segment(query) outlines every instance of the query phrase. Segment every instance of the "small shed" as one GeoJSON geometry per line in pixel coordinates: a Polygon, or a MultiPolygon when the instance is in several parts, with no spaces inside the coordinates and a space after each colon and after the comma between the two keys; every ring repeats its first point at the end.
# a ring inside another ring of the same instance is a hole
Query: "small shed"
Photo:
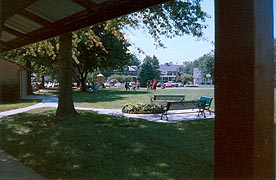
{"type": "Polygon", "coordinates": [[[27,94],[27,74],[29,70],[23,66],[16,63],[16,62],[3,57],[0,57],[0,102],[13,102],[18,100],[26,96],[27,94]]]}

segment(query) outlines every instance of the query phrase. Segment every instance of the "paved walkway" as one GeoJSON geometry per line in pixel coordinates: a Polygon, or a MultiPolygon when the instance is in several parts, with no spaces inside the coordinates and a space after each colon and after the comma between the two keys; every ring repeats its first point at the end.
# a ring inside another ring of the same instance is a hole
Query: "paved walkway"
{"type": "MultiPolygon", "coordinates": [[[[13,157],[5,153],[4,151],[0,150],[0,180],[45,180],[47,179],[32,170],[31,168],[24,165],[13,157]]],[[[202,116],[198,117],[197,112],[191,112],[183,114],[177,114],[177,111],[172,113],[168,113],[169,121],[164,120],[160,120],[160,114],[132,114],[122,113],[121,109],[114,109],[92,108],[86,108],[76,107],[77,110],[90,110],[98,112],[100,114],[104,114],[116,116],[135,118],[139,118],[155,122],[171,123],[179,121],[190,120],[195,120],[204,119],[202,116]]],[[[45,96],[40,103],[28,107],[2,112],[0,112],[0,118],[16,114],[21,113],[34,109],[46,107],[57,107],[58,98],[54,96],[45,96]]],[[[214,114],[205,113],[207,118],[214,118],[214,114]]],[[[39,99],[39,97],[26,97],[28,98],[39,99]]]]}

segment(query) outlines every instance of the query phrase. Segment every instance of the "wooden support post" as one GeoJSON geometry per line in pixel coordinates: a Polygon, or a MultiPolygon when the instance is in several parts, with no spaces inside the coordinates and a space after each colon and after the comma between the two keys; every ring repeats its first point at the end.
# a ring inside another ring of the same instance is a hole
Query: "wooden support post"
{"type": "Polygon", "coordinates": [[[232,179],[274,179],[275,168],[274,161],[274,88],[273,84],[274,80],[273,43],[272,11],[273,5],[272,0],[237,0],[233,1],[225,0],[216,1],[216,38],[215,67],[215,101],[216,105],[215,134],[215,179],[223,180],[232,179]]]}

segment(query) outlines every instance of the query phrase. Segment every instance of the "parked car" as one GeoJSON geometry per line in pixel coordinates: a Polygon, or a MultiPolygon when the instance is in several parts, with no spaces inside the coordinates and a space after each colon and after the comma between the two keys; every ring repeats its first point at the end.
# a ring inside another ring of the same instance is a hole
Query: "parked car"
{"type": "Polygon", "coordinates": [[[158,82],[157,85],[157,87],[162,87],[164,83],[165,82],[158,82]]]}
{"type": "Polygon", "coordinates": [[[122,87],[122,84],[120,82],[116,82],[114,85],[114,87],[122,87]]]}
{"type": "Polygon", "coordinates": [[[165,87],[172,87],[172,81],[169,81],[163,84],[165,84],[165,87]]]}
{"type": "Polygon", "coordinates": [[[177,82],[177,87],[184,87],[184,84],[181,82],[177,82]]]}
{"type": "Polygon", "coordinates": [[[178,87],[178,84],[176,82],[172,82],[172,87],[178,87]]]}
{"type": "Polygon", "coordinates": [[[110,82],[105,82],[104,85],[106,87],[110,87],[111,86],[110,82]]]}

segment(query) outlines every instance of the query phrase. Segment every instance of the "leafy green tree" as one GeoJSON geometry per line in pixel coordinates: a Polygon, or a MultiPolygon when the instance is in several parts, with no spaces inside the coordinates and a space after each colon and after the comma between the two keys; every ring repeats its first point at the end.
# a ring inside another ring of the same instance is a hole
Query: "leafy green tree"
{"type": "Polygon", "coordinates": [[[204,55],[198,59],[199,65],[200,71],[201,69],[202,76],[206,77],[206,74],[211,74],[212,77],[214,77],[214,52],[212,51],[209,53],[204,55]]]}
{"type": "Polygon", "coordinates": [[[189,82],[193,82],[193,76],[189,74],[183,74],[180,78],[181,82],[184,82],[182,83],[187,84],[189,82]]]}
{"type": "MultiPolygon", "coordinates": [[[[47,40],[32,44],[28,46],[16,49],[5,54],[6,57],[14,60],[22,65],[24,65],[34,73],[37,77],[41,78],[42,86],[44,86],[44,76],[47,75],[56,76],[57,67],[57,63],[58,45],[57,38],[52,38],[47,40]]],[[[30,80],[31,72],[28,77],[29,78],[28,83],[28,89],[31,89],[30,80]]]]}
{"type": "Polygon", "coordinates": [[[191,35],[197,37],[201,37],[203,34],[203,30],[207,27],[204,23],[207,17],[209,17],[208,14],[201,9],[201,4],[202,0],[188,0],[184,1],[180,0],[174,0],[166,3],[155,6],[133,13],[132,14],[115,19],[118,28],[123,27],[130,29],[131,28],[137,29],[142,28],[148,32],[155,40],[155,44],[159,46],[164,47],[160,39],[161,36],[165,36],[167,38],[172,38],[177,36],[181,36],[186,34],[191,35]]]}
{"type": "Polygon", "coordinates": [[[146,56],[142,63],[139,75],[139,79],[141,84],[141,86],[146,86],[148,80],[154,80],[152,79],[160,80],[159,61],[156,56],[150,57],[151,56],[146,56]]]}
{"type": "Polygon", "coordinates": [[[130,66],[140,66],[141,65],[141,61],[134,55],[133,55],[130,62],[130,66]]]}
{"type": "Polygon", "coordinates": [[[182,72],[182,74],[192,74],[193,72],[193,67],[194,69],[193,62],[191,61],[184,61],[182,66],[181,64],[179,67],[179,72],[182,72]]]}
{"type": "Polygon", "coordinates": [[[125,81],[129,82],[132,81],[132,77],[123,75],[119,75],[116,74],[109,76],[107,80],[110,81],[116,81],[114,80],[121,82],[122,83],[123,82],[127,82],[125,81]]]}
{"type": "Polygon", "coordinates": [[[182,73],[192,75],[193,73],[193,69],[195,68],[199,68],[201,72],[203,77],[206,77],[206,74],[211,74],[212,77],[214,77],[214,51],[209,52],[211,53],[205,54],[197,59],[193,61],[185,61],[181,67],[180,65],[180,70],[178,71],[184,72],[182,73]]]}
{"type": "Polygon", "coordinates": [[[104,23],[79,30],[74,33],[74,38],[73,43],[75,47],[73,48],[74,56],[73,55],[74,63],[73,74],[75,79],[79,80],[81,83],[82,90],[85,91],[85,83],[87,79],[87,75],[97,68],[122,69],[127,64],[129,64],[131,56],[128,51],[128,46],[130,45],[124,38],[122,34],[118,31],[113,30],[109,29],[108,23],[104,23]]]}
{"type": "Polygon", "coordinates": [[[153,69],[153,71],[154,79],[159,80],[160,80],[160,70],[159,61],[155,55],[154,54],[151,60],[149,59],[151,62],[153,69]]]}

